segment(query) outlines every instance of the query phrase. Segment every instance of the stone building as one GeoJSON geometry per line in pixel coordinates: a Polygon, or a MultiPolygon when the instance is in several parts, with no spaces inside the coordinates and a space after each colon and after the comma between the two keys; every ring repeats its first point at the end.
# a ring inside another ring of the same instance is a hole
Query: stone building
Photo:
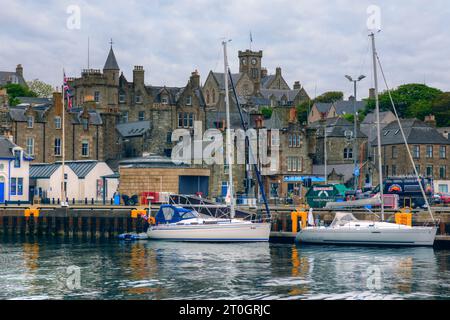
{"type": "Polygon", "coordinates": [[[0,87],[1,87],[8,84],[19,84],[23,86],[27,86],[26,80],[24,78],[24,70],[21,64],[18,64],[15,71],[0,71],[0,87]]]}
{"type": "MultiPolygon", "coordinates": [[[[434,179],[436,183],[436,191],[443,190],[450,190],[450,140],[446,139],[433,127],[417,119],[406,119],[401,121],[408,145],[414,159],[414,164],[419,174],[424,177],[429,177],[434,179]]],[[[395,121],[385,127],[382,131],[381,137],[383,170],[384,177],[397,176],[414,175],[414,169],[409,157],[397,122],[395,121]]],[[[373,154],[377,154],[377,142],[375,139],[371,144],[373,148],[373,154]]]]}
{"type": "Polygon", "coordinates": [[[308,123],[313,123],[322,120],[327,119],[331,119],[342,116],[349,115],[354,115],[355,107],[357,112],[363,111],[366,107],[366,101],[353,101],[356,100],[352,97],[348,100],[343,100],[330,103],[322,103],[318,102],[314,103],[308,115],[308,123]]]}
{"type": "Polygon", "coordinates": [[[15,142],[35,158],[35,162],[44,163],[52,163],[62,160],[62,112],[65,112],[65,156],[67,160],[95,160],[104,161],[109,159],[117,153],[117,147],[115,129],[116,115],[107,113],[100,114],[96,109],[94,101],[87,101],[80,107],[74,107],[69,111],[62,107],[61,93],[54,93],[52,103],[40,105],[21,105],[9,108],[9,114],[11,126],[11,132],[15,142]]]}

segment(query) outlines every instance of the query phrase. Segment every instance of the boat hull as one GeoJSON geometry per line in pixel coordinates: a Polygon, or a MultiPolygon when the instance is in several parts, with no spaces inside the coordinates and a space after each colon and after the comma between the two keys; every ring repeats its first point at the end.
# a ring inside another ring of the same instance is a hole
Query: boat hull
{"type": "Polygon", "coordinates": [[[148,233],[149,239],[154,240],[179,241],[188,242],[265,242],[269,241],[271,225],[268,223],[232,223],[234,224],[198,225],[161,225],[150,227],[147,233],[148,233]]]}
{"type": "Polygon", "coordinates": [[[342,245],[362,245],[385,246],[433,246],[435,240],[437,229],[436,227],[415,227],[407,229],[379,229],[375,228],[367,229],[359,229],[333,228],[307,228],[299,232],[296,238],[296,242],[301,243],[321,244],[342,245]]]}

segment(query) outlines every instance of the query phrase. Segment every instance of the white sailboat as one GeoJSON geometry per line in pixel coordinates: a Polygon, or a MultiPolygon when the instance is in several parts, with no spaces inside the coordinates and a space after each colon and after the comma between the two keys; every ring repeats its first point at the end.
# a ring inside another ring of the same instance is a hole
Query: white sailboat
{"type": "MultiPolygon", "coordinates": [[[[415,246],[433,246],[437,231],[437,226],[427,227],[415,227],[384,222],[383,188],[380,188],[380,194],[375,198],[364,200],[342,203],[328,203],[327,208],[360,207],[370,204],[377,204],[381,205],[381,222],[369,221],[363,221],[356,219],[351,212],[336,212],[335,217],[331,225],[327,227],[314,226],[305,228],[298,233],[296,237],[296,242],[319,244],[360,245],[415,246]]],[[[383,182],[381,148],[381,140],[380,117],[378,93],[377,62],[377,55],[375,45],[375,35],[371,33],[372,43],[374,75],[376,101],[377,131],[378,149],[378,166],[380,184],[383,182]]],[[[419,183],[431,217],[434,223],[434,218],[427,200],[421,183],[419,183]]],[[[405,143],[407,145],[406,139],[393,103],[394,108],[405,143]]],[[[409,154],[411,162],[414,164],[411,154],[409,154]]],[[[416,176],[419,177],[416,168],[416,176]]]]}
{"type": "Polygon", "coordinates": [[[227,161],[229,168],[229,176],[227,198],[230,210],[230,218],[228,219],[210,217],[188,209],[173,205],[162,205],[155,217],[155,224],[149,227],[147,232],[149,239],[173,241],[196,242],[268,242],[270,234],[271,226],[271,222],[254,222],[235,218],[235,206],[233,184],[231,126],[230,117],[229,90],[229,70],[227,56],[227,42],[223,41],[224,53],[224,74],[227,130],[226,145],[227,161]]]}

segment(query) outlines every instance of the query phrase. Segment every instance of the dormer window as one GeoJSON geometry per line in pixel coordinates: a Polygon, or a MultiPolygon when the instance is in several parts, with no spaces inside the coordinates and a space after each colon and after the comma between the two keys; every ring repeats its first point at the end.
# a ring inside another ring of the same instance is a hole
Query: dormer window
{"type": "Polygon", "coordinates": [[[27,127],[29,128],[33,128],[34,124],[34,117],[32,116],[28,116],[27,119],[27,127]]]}
{"type": "Polygon", "coordinates": [[[168,98],[167,96],[162,96],[161,98],[161,102],[163,105],[167,105],[169,103],[168,98]]]}
{"type": "Polygon", "coordinates": [[[191,106],[192,104],[192,96],[187,96],[186,99],[186,104],[187,106],[191,106]]]}
{"type": "Polygon", "coordinates": [[[141,93],[137,93],[135,97],[135,101],[137,104],[141,104],[142,102],[142,98],[141,93]]]}

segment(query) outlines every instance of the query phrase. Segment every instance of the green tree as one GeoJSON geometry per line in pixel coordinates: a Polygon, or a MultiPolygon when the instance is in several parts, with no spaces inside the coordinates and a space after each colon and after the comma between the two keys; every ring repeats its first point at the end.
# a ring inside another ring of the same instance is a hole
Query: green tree
{"type": "Polygon", "coordinates": [[[333,91],[328,91],[330,92],[326,92],[314,99],[314,102],[325,103],[332,103],[334,102],[343,100],[344,96],[343,92],[333,91]]]}
{"type": "Polygon", "coordinates": [[[298,121],[302,124],[306,122],[307,122],[310,109],[312,105],[312,101],[310,101],[308,100],[298,105],[296,109],[297,113],[298,121]]]}
{"type": "Polygon", "coordinates": [[[430,112],[436,116],[437,126],[441,127],[445,127],[450,126],[450,92],[445,92],[440,95],[433,101],[432,106],[432,112],[430,112]]]}
{"type": "Polygon", "coordinates": [[[269,107],[265,107],[261,109],[261,113],[263,114],[264,118],[269,119],[271,118],[273,111],[273,109],[269,107]]]}
{"type": "Polygon", "coordinates": [[[29,89],[35,93],[36,93],[37,97],[44,98],[51,98],[54,90],[52,86],[38,79],[35,79],[35,80],[27,82],[29,89]]]}
{"type": "Polygon", "coordinates": [[[37,97],[37,94],[28,88],[19,84],[8,84],[2,87],[7,90],[7,93],[9,97],[9,103],[12,107],[20,103],[18,97],[37,97]]]}
{"type": "MultiPolygon", "coordinates": [[[[441,90],[427,86],[423,84],[405,84],[390,92],[397,109],[399,116],[403,118],[408,117],[415,117],[423,120],[426,115],[430,113],[432,101],[438,97],[442,92],[441,90]]],[[[388,92],[386,91],[379,95],[380,107],[380,111],[392,110],[392,107],[388,92]]],[[[374,110],[375,108],[375,99],[368,99],[367,101],[366,114],[374,110]]]]}

